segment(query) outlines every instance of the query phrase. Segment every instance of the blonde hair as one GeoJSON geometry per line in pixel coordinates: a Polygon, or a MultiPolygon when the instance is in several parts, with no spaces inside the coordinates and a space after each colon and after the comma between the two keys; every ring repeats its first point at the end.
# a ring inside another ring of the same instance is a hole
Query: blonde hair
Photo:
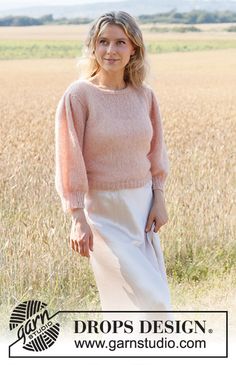
{"type": "Polygon", "coordinates": [[[142,33],[134,17],[123,11],[112,11],[102,15],[93,22],[87,36],[82,52],[82,56],[79,60],[78,64],[81,74],[81,78],[87,78],[92,77],[98,73],[100,66],[98,63],[94,54],[97,38],[108,24],[117,25],[121,26],[123,30],[133,44],[135,50],[135,54],[130,56],[130,59],[124,70],[124,81],[132,84],[132,86],[137,87],[141,86],[146,77],[149,70],[149,65],[146,58],[146,51],[143,39],[142,33]]]}

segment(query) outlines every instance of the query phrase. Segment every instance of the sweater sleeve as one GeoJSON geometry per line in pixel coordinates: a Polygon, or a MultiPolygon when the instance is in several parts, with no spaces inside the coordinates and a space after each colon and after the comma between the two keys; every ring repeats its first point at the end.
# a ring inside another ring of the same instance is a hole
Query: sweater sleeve
{"type": "Polygon", "coordinates": [[[150,118],[152,123],[153,129],[153,135],[151,143],[151,147],[149,152],[148,157],[151,163],[152,184],[153,190],[158,189],[164,191],[164,187],[169,170],[169,163],[166,146],[163,136],[163,132],[162,121],[159,107],[157,99],[153,91],[152,92],[152,98],[151,103],[150,118]]]}
{"type": "Polygon", "coordinates": [[[68,212],[71,208],[84,208],[84,196],[88,189],[88,182],[85,164],[82,152],[83,150],[83,139],[85,128],[86,112],[84,107],[76,96],[67,91],[66,91],[59,101],[56,111],[55,120],[55,187],[61,199],[62,207],[64,212],[68,212]]]}

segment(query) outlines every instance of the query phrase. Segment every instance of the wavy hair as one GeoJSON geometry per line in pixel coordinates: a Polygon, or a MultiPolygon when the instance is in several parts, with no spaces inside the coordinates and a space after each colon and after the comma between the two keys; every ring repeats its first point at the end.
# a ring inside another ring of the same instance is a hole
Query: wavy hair
{"type": "Polygon", "coordinates": [[[102,15],[93,22],[87,36],[82,52],[82,56],[78,62],[78,66],[82,67],[83,71],[81,73],[83,77],[87,78],[92,77],[98,73],[100,66],[94,54],[97,39],[100,34],[105,28],[109,24],[121,26],[123,30],[132,43],[135,49],[135,54],[130,56],[130,59],[124,70],[124,81],[132,84],[132,86],[137,87],[141,86],[145,79],[149,70],[149,65],[146,58],[146,51],[143,39],[142,33],[134,17],[123,11],[112,11],[102,15]]]}

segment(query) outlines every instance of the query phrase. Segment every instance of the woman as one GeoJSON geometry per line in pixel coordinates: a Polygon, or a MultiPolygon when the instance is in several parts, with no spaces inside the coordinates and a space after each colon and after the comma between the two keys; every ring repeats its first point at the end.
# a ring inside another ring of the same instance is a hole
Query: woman
{"type": "Polygon", "coordinates": [[[71,248],[82,255],[89,258],[95,277],[103,310],[170,310],[170,300],[165,268],[158,232],[168,219],[164,200],[164,186],[169,169],[169,164],[162,129],[161,117],[156,97],[151,87],[144,83],[146,72],[146,57],[142,34],[134,18],[124,11],[105,13],[95,21],[90,29],[86,46],[89,57],[88,76],[75,81],[67,88],[58,105],[56,113],[56,189],[60,196],[64,211],[70,213],[72,217],[70,240],[71,248]]]}

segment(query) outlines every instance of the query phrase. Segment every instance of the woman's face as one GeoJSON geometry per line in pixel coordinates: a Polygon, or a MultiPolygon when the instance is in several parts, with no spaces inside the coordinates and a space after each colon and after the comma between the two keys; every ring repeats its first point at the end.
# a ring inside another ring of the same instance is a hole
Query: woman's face
{"type": "Polygon", "coordinates": [[[121,71],[123,72],[125,67],[130,60],[130,56],[134,54],[135,50],[132,43],[123,30],[121,26],[108,24],[98,37],[96,41],[95,54],[97,61],[102,69],[108,71],[112,71],[116,72],[121,71]]]}

